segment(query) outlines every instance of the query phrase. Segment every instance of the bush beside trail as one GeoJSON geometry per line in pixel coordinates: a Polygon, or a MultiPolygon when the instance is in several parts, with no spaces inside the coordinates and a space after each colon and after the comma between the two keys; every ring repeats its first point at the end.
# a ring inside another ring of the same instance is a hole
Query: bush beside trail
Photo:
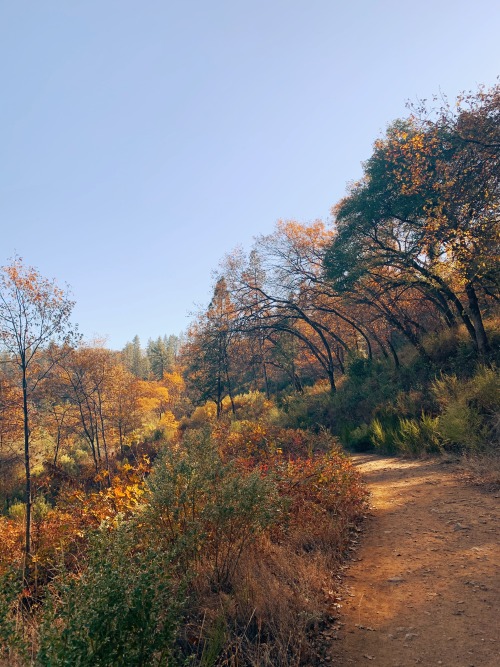
{"type": "MultiPolygon", "coordinates": [[[[5,664],[16,665],[222,665],[293,665],[312,664],[314,630],[333,612],[332,581],[336,567],[347,552],[350,534],[364,512],[365,494],[358,475],[332,436],[247,424],[242,428],[189,429],[182,439],[163,448],[148,476],[139,481],[126,469],[131,485],[115,483],[111,490],[66,499],[66,512],[73,516],[72,531],[81,534],[78,548],[71,541],[48,550],[36,596],[26,609],[26,591],[7,586],[17,562],[15,552],[3,553],[5,594],[0,601],[0,634],[5,664]],[[242,437],[248,443],[241,457],[235,445],[242,437]],[[291,451],[283,452],[288,437],[291,451]],[[74,514],[67,505],[74,502],[74,514]]],[[[40,535],[49,542],[53,509],[39,525],[40,535]]]]}

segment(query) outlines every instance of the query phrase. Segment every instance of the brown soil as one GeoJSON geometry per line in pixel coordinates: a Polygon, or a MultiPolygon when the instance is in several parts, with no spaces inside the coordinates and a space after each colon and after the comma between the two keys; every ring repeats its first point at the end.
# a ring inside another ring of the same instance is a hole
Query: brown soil
{"type": "Polygon", "coordinates": [[[466,484],[460,476],[457,464],[439,460],[409,461],[358,454],[354,459],[365,478],[371,494],[371,514],[365,525],[359,547],[344,573],[338,637],[331,644],[327,661],[337,666],[376,665],[383,667],[405,667],[413,665],[455,667],[500,667],[500,605],[499,492],[488,492],[466,484]]]}

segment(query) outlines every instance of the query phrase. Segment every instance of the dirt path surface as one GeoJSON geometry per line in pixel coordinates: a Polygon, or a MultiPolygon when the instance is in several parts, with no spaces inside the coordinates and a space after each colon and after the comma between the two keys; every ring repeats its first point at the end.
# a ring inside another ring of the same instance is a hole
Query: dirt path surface
{"type": "Polygon", "coordinates": [[[332,642],[328,663],[344,667],[351,665],[378,665],[382,667],[405,667],[413,665],[455,667],[500,667],[500,553],[499,542],[500,492],[488,493],[466,484],[457,474],[456,465],[438,461],[407,461],[362,455],[353,458],[365,478],[371,493],[371,514],[364,528],[359,547],[344,573],[338,639],[332,642]]]}

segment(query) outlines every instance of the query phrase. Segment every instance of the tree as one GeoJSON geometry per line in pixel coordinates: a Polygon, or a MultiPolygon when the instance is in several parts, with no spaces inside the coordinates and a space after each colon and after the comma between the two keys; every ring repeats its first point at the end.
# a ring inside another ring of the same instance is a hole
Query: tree
{"type": "Polygon", "coordinates": [[[122,351],[122,361],[125,367],[136,377],[144,380],[148,379],[150,371],[149,358],[142,349],[140,339],[138,335],[136,335],[131,342],[127,343],[122,351]]]}
{"type": "Polygon", "coordinates": [[[197,322],[192,325],[188,333],[189,339],[184,351],[188,361],[187,370],[190,385],[195,391],[200,401],[212,400],[216,403],[217,417],[221,417],[223,398],[228,395],[234,414],[233,385],[231,359],[231,348],[234,337],[234,331],[232,325],[235,314],[233,305],[228,292],[225,277],[220,277],[215,285],[212,299],[206,312],[199,315],[197,322]]]}
{"type": "Polygon", "coordinates": [[[25,576],[28,577],[31,548],[31,512],[32,504],[30,450],[30,420],[31,402],[34,392],[63,354],[76,342],[78,335],[70,323],[70,317],[74,302],[69,299],[67,292],[57,286],[54,281],[43,277],[35,268],[24,265],[21,258],[15,257],[10,265],[3,267],[0,276],[0,343],[17,369],[17,378],[22,390],[25,484],[25,576]]]}
{"type": "Polygon", "coordinates": [[[169,340],[165,337],[159,337],[155,340],[149,340],[146,351],[147,356],[151,370],[156,379],[161,381],[166,373],[172,371],[174,364],[174,352],[172,348],[169,344],[169,340]]]}
{"type": "Polygon", "coordinates": [[[337,233],[326,255],[325,263],[330,278],[337,289],[349,292],[358,291],[374,281],[383,289],[390,292],[402,287],[420,291],[439,311],[443,320],[449,325],[457,318],[462,321],[479,353],[484,356],[490,348],[482,320],[489,299],[498,299],[499,203],[500,181],[498,115],[500,106],[498,86],[493,92],[469,97],[466,109],[460,99],[455,113],[448,106],[436,116],[422,107],[419,117],[397,121],[389,128],[386,137],[375,142],[373,155],[364,165],[364,178],[352,186],[349,195],[335,207],[337,233]]]}
{"type": "MultiPolygon", "coordinates": [[[[336,367],[343,371],[342,356],[349,351],[348,338],[355,340],[356,327],[352,321],[340,312],[338,301],[333,293],[325,293],[326,286],[321,280],[323,248],[332,236],[319,221],[309,226],[290,221],[278,223],[275,233],[259,238],[247,262],[241,252],[227,257],[224,268],[231,295],[237,311],[239,329],[252,337],[265,333],[267,340],[274,346],[289,335],[293,336],[302,348],[301,357],[312,361],[328,379],[332,392],[336,391],[335,378],[336,367]]],[[[301,382],[297,379],[296,386],[301,386],[301,382]]]]}
{"type": "Polygon", "coordinates": [[[83,346],[68,355],[63,365],[66,380],[71,390],[71,396],[78,409],[83,434],[89,445],[93,458],[96,475],[100,471],[102,460],[101,452],[104,451],[105,464],[108,486],[111,482],[110,475],[108,438],[107,430],[108,423],[108,387],[112,369],[114,365],[113,354],[102,346],[83,346]]]}
{"type": "Polygon", "coordinates": [[[117,443],[122,456],[124,452],[124,444],[129,444],[128,440],[135,431],[138,431],[141,425],[139,403],[139,387],[140,381],[121,364],[117,363],[112,368],[110,372],[109,392],[110,394],[110,406],[108,419],[117,436],[117,443]]]}

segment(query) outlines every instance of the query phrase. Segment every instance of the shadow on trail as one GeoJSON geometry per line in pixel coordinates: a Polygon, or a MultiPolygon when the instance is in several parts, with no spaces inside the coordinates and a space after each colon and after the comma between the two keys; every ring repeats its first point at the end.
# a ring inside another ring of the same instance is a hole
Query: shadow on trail
{"type": "Polygon", "coordinates": [[[500,596],[499,585],[500,561],[498,539],[500,512],[497,500],[465,485],[456,475],[456,466],[446,465],[439,459],[409,460],[366,454],[354,454],[352,463],[361,471],[371,493],[372,511],[354,561],[346,572],[344,612],[345,635],[335,648],[338,665],[364,665],[371,655],[383,667],[441,664],[445,667],[497,667],[500,663],[495,633],[500,596]]]}

